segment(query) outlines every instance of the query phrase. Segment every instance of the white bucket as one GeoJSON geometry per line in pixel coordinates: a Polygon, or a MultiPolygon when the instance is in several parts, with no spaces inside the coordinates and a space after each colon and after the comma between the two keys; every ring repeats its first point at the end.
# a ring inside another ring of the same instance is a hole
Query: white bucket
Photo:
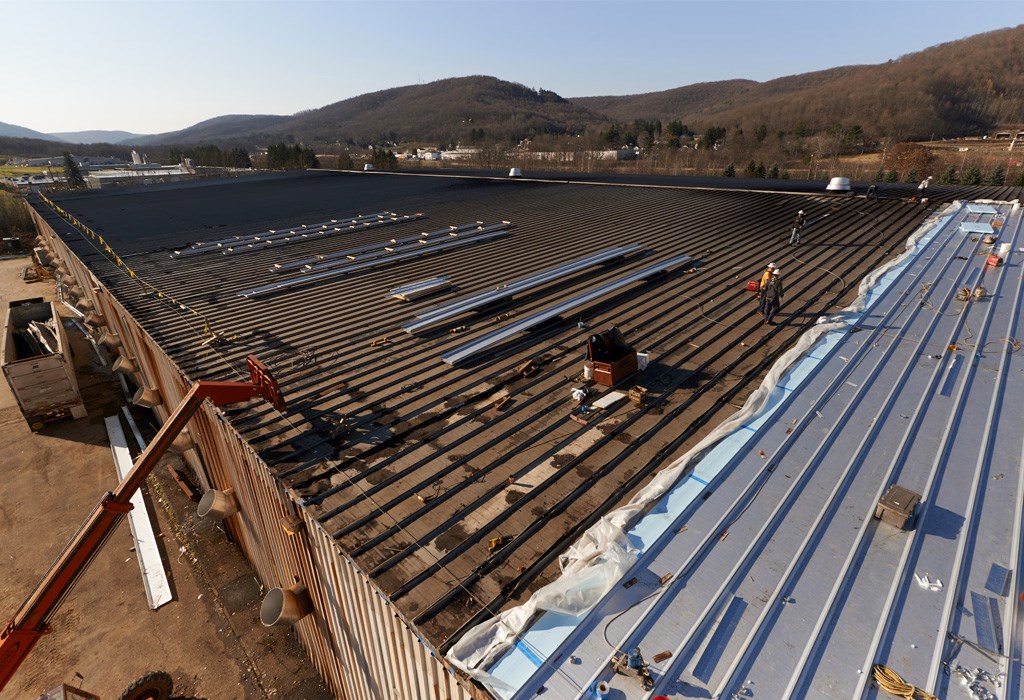
{"type": "Polygon", "coordinates": [[[583,378],[585,381],[589,381],[593,379],[594,372],[594,368],[591,362],[588,361],[583,363],[583,378]]]}
{"type": "Polygon", "coordinates": [[[643,371],[647,368],[649,360],[649,353],[645,352],[637,352],[637,363],[638,371],[643,371]]]}

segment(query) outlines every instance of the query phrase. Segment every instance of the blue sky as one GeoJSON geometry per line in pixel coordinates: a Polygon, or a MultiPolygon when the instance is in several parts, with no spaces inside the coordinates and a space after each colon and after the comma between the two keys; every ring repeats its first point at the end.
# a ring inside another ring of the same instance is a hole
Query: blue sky
{"type": "Polygon", "coordinates": [[[993,0],[882,0],[793,2],[765,0],[574,1],[486,0],[447,2],[324,0],[315,2],[264,0],[78,0],[0,0],[0,46],[5,66],[0,73],[0,120],[45,132],[116,128],[141,133],[175,130],[221,114],[290,114],[377,90],[464,75],[483,74],[554,91],[566,97],[633,94],[731,78],[763,80],[842,65],[882,62],[940,43],[1024,23],[1024,2],[993,0]]]}

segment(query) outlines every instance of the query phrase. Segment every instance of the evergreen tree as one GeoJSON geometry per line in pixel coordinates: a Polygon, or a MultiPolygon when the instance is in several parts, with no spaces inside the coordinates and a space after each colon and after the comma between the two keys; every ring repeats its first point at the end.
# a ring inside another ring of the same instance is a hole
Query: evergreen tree
{"type": "Polygon", "coordinates": [[[78,164],[67,150],[63,154],[64,161],[63,168],[66,181],[69,188],[74,189],[79,189],[85,187],[85,181],[78,164]]]}
{"type": "Polygon", "coordinates": [[[780,174],[780,170],[778,164],[773,164],[769,170],[768,169],[767,177],[771,179],[778,179],[780,174]]]}
{"type": "Polygon", "coordinates": [[[896,170],[890,170],[887,174],[885,178],[885,182],[890,183],[895,183],[899,182],[899,176],[896,170]]]}
{"type": "Polygon", "coordinates": [[[724,174],[725,177],[734,178],[736,177],[736,170],[734,164],[730,163],[725,169],[724,174]]]}
{"type": "Polygon", "coordinates": [[[752,178],[757,176],[757,164],[752,159],[747,165],[744,171],[744,176],[752,178]]]}
{"type": "Polygon", "coordinates": [[[1006,170],[1004,164],[999,164],[991,173],[988,179],[988,184],[996,186],[1002,186],[1004,183],[1006,175],[1006,170]]]}
{"type": "Polygon", "coordinates": [[[755,136],[758,142],[762,142],[766,139],[768,131],[767,125],[763,123],[756,127],[755,132],[755,136]]]}
{"type": "Polygon", "coordinates": [[[880,167],[872,180],[877,183],[879,182],[883,182],[886,177],[885,169],[880,167]]]}
{"type": "Polygon", "coordinates": [[[955,165],[949,165],[939,177],[939,182],[942,184],[958,184],[959,180],[956,167],[955,165]]]}
{"type": "Polygon", "coordinates": [[[911,168],[907,173],[906,177],[905,182],[912,183],[917,183],[919,177],[918,172],[915,168],[911,168]]]}
{"type": "Polygon", "coordinates": [[[982,176],[980,168],[976,165],[972,165],[963,175],[961,179],[961,184],[968,185],[977,185],[981,184],[982,176]]]}
{"type": "Polygon", "coordinates": [[[1014,179],[1013,186],[1018,187],[1024,187],[1024,170],[1014,179]]]}
{"type": "Polygon", "coordinates": [[[756,176],[759,178],[765,178],[767,174],[766,168],[763,162],[759,162],[756,169],[756,176]]]}

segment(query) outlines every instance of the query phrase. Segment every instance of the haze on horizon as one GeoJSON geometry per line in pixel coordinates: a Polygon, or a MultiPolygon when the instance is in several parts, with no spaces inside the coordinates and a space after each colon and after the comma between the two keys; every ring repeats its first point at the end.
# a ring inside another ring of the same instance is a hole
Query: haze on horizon
{"type": "Polygon", "coordinates": [[[177,130],[225,114],[291,114],[379,90],[467,75],[489,75],[571,97],[633,94],[665,90],[695,83],[740,78],[758,81],[845,65],[881,63],[927,47],[1024,22],[1024,4],[999,0],[958,1],[868,0],[861,2],[723,0],[602,1],[475,0],[409,2],[402,0],[241,1],[104,0],[15,2],[3,2],[8,69],[0,73],[0,120],[46,133],[102,129],[148,134],[177,130]]]}

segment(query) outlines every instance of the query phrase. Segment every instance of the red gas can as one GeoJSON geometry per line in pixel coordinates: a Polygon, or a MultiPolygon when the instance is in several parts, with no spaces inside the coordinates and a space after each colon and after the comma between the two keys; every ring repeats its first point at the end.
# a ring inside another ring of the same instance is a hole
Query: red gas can
{"type": "Polygon", "coordinates": [[[759,289],[759,283],[753,280],[746,283],[746,287],[747,291],[753,292],[757,292],[759,289]]]}
{"type": "Polygon", "coordinates": [[[995,267],[1001,266],[1003,263],[1003,259],[996,255],[990,255],[987,261],[987,265],[995,267]]]}

